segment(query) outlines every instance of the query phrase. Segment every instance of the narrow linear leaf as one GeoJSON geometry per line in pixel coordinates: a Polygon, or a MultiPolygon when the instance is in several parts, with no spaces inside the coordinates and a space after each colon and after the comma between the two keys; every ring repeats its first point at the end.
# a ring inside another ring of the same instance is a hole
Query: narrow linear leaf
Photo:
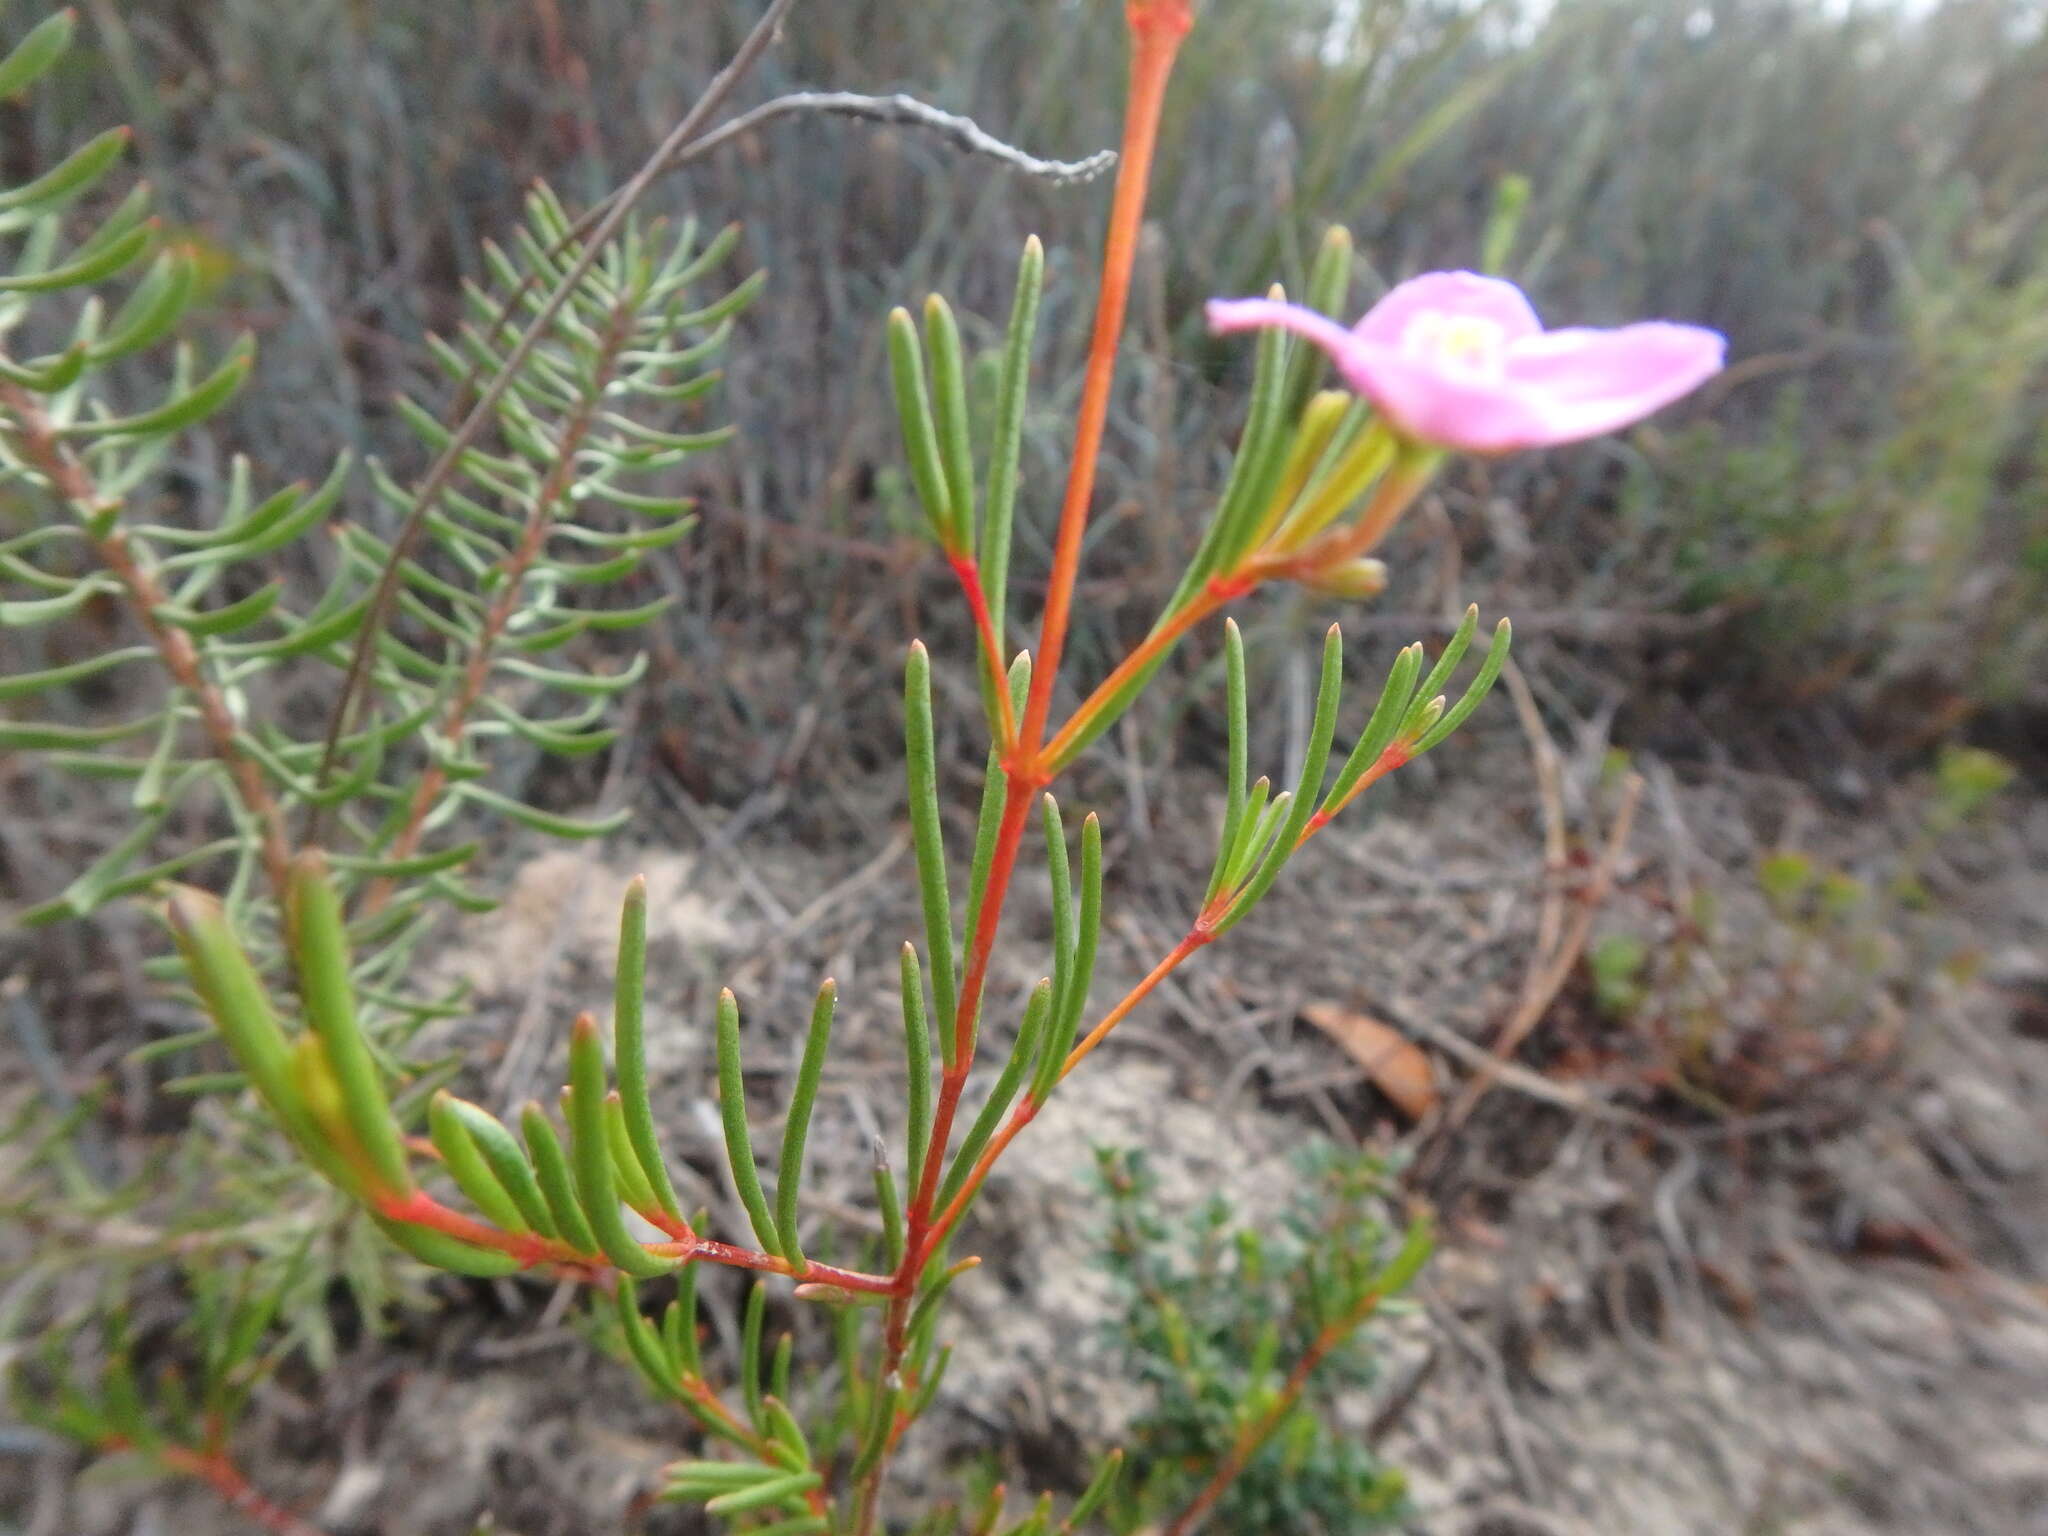
{"type": "Polygon", "coordinates": [[[788,1109],[777,1174],[776,1229],[784,1245],[784,1256],[798,1275],[806,1270],[798,1229],[799,1197],[809,1124],[815,1105],[836,1006],[836,984],[828,978],[823,984],[815,1002],[788,1109]]]}
{"type": "Polygon", "coordinates": [[[738,1002],[730,990],[722,991],[717,1006],[716,1040],[721,1112],[730,1170],[743,1205],[763,1250],[779,1258],[784,1255],[782,1240],[765,1199],[751,1143],[741,1067],[738,1002]]]}
{"type": "Polygon", "coordinates": [[[622,902],[614,988],[614,1045],[618,1083],[627,1134],[641,1170],[664,1211],[680,1220],[681,1210],[659,1147],[649,1090],[645,1055],[646,877],[637,875],[629,884],[622,902]]]}

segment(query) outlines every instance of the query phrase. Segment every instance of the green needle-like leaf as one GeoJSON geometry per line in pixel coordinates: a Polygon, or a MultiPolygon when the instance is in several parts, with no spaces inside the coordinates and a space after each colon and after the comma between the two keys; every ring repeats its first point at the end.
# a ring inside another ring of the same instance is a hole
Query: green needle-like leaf
{"type": "Polygon", "coordinates": [[[1332,623],[1326,634],[1320,679],[1310,738],[1287,818],[1278,828],[1271,846],[1253,878],[1215,930],[1219,934],[1229,931],[1266,894],[1293,852],[1315,808],[1327,765],[1334,734],[1342,681],[1343,647],[1340,627],[1332,623]]]}
{"type": "Polygon", "coordinates": [[[933,1121],[930,1032],[925,1010],[924,987],[916,947],[906,941],[901,951],[900,978],[905,1039],[907,1088],[907,1176],[911,1190],[920,1187],[933,1121]]]}
{"type": "Polygon", "coordinates": [[[1327,812],[1338,806],[1394,740],[1408,712],[1422,660],[1421,646],[1412,644],[1400,652],[1366,726],[1320,807],[1327,812]]]}
{"type": "Polygon", "coordinates": [[[874,1180],[879,1210],[883,1224],[883,1252],[887,1264],[892,1271],[901,1264],[905,1251],[905,1230],[903,1209],[895,1180],[888,1163],[885,1148],[878,1137],[875,1148],[874,1180]]]}
{"type": "Polygon", "coordinates": [[[77,26],[76,12],[66,7],[50,15],[30,30],[0,64],[0,100],[14,96],[36,81],[68,50],[77,26]]]}
{"type": "Polygon", "coordinates": [[[317,850],[305,850],[293,862],[286,918],[289,944],[309,1025],[319,1037],[337,1079],[348,1122],[384,1193],[396,1195],[411,1191],[412,1183],[399,1130],[392,1116],[378,1068],[360,1029],[350,977],[350,953],[342,910],[325,863],[317,850]]]}
{"type": "Polygon", "coordinates": [[[950,506],[938,436],[925,383],[921,344],[909,312],[897,307],[888,318],[888,344],[898,415],[912,477],[935,538],[948,551],[964,554],[948,521],[950,506]]]}
{"type": "Polygon", "coordinates": [[[267,1106],[308,1160],[338,1188],[356,1190],[361,1182],[330,1147],[299,1088],[293,1065],[294,1048],[281,1029],[267,992],[217,898],[188,887],[176,887],[170,892],[166,915],[193,987],[224,1042],[267,1106]]]}
{"type": "Polygon", "coordinates": [[[788,1110],[777,1175],[776,1229],[784,1244],[784,1255],[795,1273],[802,1274],[806,1267],[798,1233],[798,1201],[808,1127],[815,1105],[836,1005],[836,984],[828,978],[822,986],[815,1003],[788,1110]]]}
{"type": "Polygon", "coordinates": [[[1228,740],[1227,795],[1226,812],[1219,840],[1218,854],[1204,899],[1206,905],[1221,893],[1229,854],[1236,844],[1246,810],[1249,746],[1248,706],[1242,634],[1234,619],[1225,619],[1226,705],[1228,740]]]}
{"type": "Polygon", "coordinates": [[[568,1160],[553,1127],[538,1104],[529,1102],[521,1110],[521,1127],[536,1180],[548,1209],[550,1222],[563,1241],[581,1253],[595,1255],[600,1250],[575,1194],[568,1160]]]}
{"type": "Polygon", "coordinates": [[[1480,669],[1462,697],[1417,742],[1414,754],[1418,756],[1436,746],[1460,727],[1487,697],[1504,667],[1512,641],[1511,621],[1504,617],[1500,621],[1480,669]]]}
{"type": "Polygon", "coordinates": [[[577,1197],[600,1250],[623,1272],[637,1278],[649,1278],[668,1272],[676,1263],[653,1256],[634,1240],[624,1225],[605,1122],[606,1083],[602,1047],[593,1017],[584,1013],[573,1025],[570,1048],[571,1085],[566,1097],[571,1136],[571,1165],[577,1197]]]}
{"type": "Polygon", "coordinates": [[[1085,1523],[1103,1503],[1114,1489],[1123,1464],[1124,1454],[1120,1448],[1108,1454],[1060,1527],[1061,1536],[1071,1536],[1085,1527],[1085,1523]]]}
{"type": "Polygon", "coordinates": [[[644,1025],[646,945],[646,877],[637,875],[629,885],[622,905],[614,993],[614,1044],[617,1076],[626,1132],[640,1169],[663,1211],[680,1220],[681,1210],[659,1148],[647,1078],[644,1025]]]}
{"type": "Polygon", "coordinates": [[[443,1095],[498,1182],[515,1205],[526,1226],[542,1236],[555,1237],[561,1235],[527,1155],[521,1149],[509,1130],[485,1109],[467,1101],[443,1095]]]}
{"type": "Polygon", "coordinates": [[[1074,953],[1065,977],[1055,994],[1046,1037],[1033,1078],[1032,1099],[1041,1105],[1058,1083],[1060,1071],[1073,1044],[1086,1003],[1099,944],[1102,912],[1102,850],[1099,818],[1092,812],[1084,821],[1082,831],[1081,899],[1074,953]]]}
{"type": "Polygon", "coordinates": [[[1437,662],[1416,690],[1415,701],[1403,722],[1401,738],[1413,738],[1419,734],[1417,726],[1420,712],[1427,702],[1443,692],[1475,635],[1478,621],[1478,610],[1475,604],[1469,606],[1437,662]]]}
{"type": "Polygon", "coordinates": [[[991,447],[979,559],[986,601],[999,643],[1004,635],[1008,578],[1032,347],[1043,284],[1044,258],[1042,245],[1034,234],[1027,239],[1019,265],[1012,311],[1005,339],[994,431],[991,447]]]}
{"type": "Polygon", "coordinates": [[[931,700],[929,655],[921,642],[912,642],[907,660],[904,692],[906,769],[910,813],[928,955],[932,965],[932,993],[939,1025],[942,1062],[949,1071],[954,1065],[954,1023],[957,1005],[952,919],[937,784],[936,749],[931,700]]]}
{"type": "Polygon", "coordinates": [[[603,1113],[606,1138],[619,1197],[626,1205],[643,1214],[660,1212],[662,1208],[651,1184],[642,1170],[626,1127],[622,1096],[615,1088],[606,1096],[603,1113]]]}
{"type": "Polygon", "coordinates": [[[459,797],[499,813],[522,826],[559,838],[579,840],[605,836],[623,826],[630,817],[630,807],[622,807],[606,815],[589,820],[584,820],[548,813],[492,791],[477,783],[465,783],[453,790],[459,797]]]}
{"type": "MultiPolygon", "coordinates": [[[[63,266],[39,272],[19,272],[12,276],[0,277],[0,292],[42,293],[83,286],[101,281],[119,272],[141,256],[156,236],[154,225],[146,225],[129,231],[63,266]]],[[[55,430],[61,435],[92,435],[92,429],[84,427],[60,427],[55,430]]],[[[174,422],[161,430],[170,430],[184,422],[174,422]]]]}
{"type": "Polygon", "coordinates": [[[461,1115],[455,1110],[453,1096],[441,1089],[429,1102],[428,1122],[430,1138],[442,1157],[444,1167],[459,1189],[489,1221],[508,1232],[524,1234],[532,1230],[518,1206],[482,1156],[461,1115]]]}
{"type": "Polygon", "coordinates": [[[763,1250],[779,1258],[785,1255],[782,1240],[765,1198],[751,1143],[741,1067],[738,1002],[729,989],[721,992],[718,1003],[716,1037],[722,1120],[730,1170],[743,1205],[763,1250]]]}
{"type": "Polygon", "coordinates": [[[933,294],[927,298],[925,309],[926,346],[932,361],[933,408],[948,507],[946,521],[959,552],[971,554],[975,529],[975,480],[967,401],[966,370],[957,324],[951,309],[941,295],[933,294]]]}

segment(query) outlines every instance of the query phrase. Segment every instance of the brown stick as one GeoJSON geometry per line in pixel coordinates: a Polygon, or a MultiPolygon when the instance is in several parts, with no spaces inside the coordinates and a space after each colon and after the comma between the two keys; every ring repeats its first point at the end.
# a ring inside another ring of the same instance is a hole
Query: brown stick
{"type": "Polygon", "coordinates": [[[1446,1115],[1437,1135],[1441,1138],[1456,1132],[1496,1081],[1501,1065],[1510,1059],[1551,1006],[1569,976],[1590,935],[1591,927],[1611,890],[1622,854],[1626,848],[1643,786],[1642,776],[1631,773],[1623,783],[1621,802],[1591,880],[1580,899],[1580,906],[1562,943],[1525,989],[1524,1000],[1502,1029],[1494,1045],[1491,1064],[1469,1081],[1446,1115]]]}

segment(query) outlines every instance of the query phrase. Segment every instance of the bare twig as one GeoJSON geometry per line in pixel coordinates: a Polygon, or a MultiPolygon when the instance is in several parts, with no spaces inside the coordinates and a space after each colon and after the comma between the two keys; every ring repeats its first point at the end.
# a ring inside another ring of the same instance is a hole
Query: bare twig
{"type": "Polygon", "coordinates": [[[1565,814],[1560,778],[1559,754],[1542,720],[1535,698],[1520,668],[1511,656],[1504,662],[1501,680],[1508,690],[1529,747],[1543,814],[1545,867],[1543,898],[1531,967],[1523,992],[1524,1002],[1536,994],[1563,929],[1563,891],[1560,883],[1567,861],[1565,814]]]}
{"type": "Polygon", "coordinates": [[[1491,1064],[1475,1076],[1445,1116],[1440,1135],[1454,1133],[1493,1085],[1500,1072],[1553,1003],[1588,940],[1593,922],[1611,889],[1622,856],[1625,851],[1643,786],[1641,776],[1631,773],[1624,782],[1621,801],[1598,862],[1565,938],[1525,992],[1521,1003],[1501,1031],[1493,1048],[1491,1064]]]}
{"type": "Polygon", "coordinates": [[[1023,174],[1056,184],[1080,184],[1094,179],[1116,164],[1117,151],[1104,149],[1074,162],[1042,159],[989,134],[971,119],[939,109],[902,93],[878,96],[846,92],[804,91],[773,98],[687,145],[664,169],[675,169],[779,117],[811,113],[843,116],[926,129],[964,153],[990,158],[1023,174]]]}
{"type": "MultiPolygon", "coordinates": [[[[222,692],[202,670],[199,653],[189,633],[161,617],[170,602],[153,573],[136,559],[125,531],[117,527],[102,535],[88,533],[101,560],[120,585],[129,608],[145,632],[174,685],[192,697],[213,753],[226,768],[245,811],[260,828],[262,862],[268,878],[280,901],[286,887],[290,852],[283,816],[255,759],[246,750],[243,734],[222,692]]],[[[85,465],[60,442],[40,403],[28,391],[12,384],[0,384],[0,405],[7,413],[0,426],[15,438],[22,456],[86,522],[110,507],[85,465]]]]}

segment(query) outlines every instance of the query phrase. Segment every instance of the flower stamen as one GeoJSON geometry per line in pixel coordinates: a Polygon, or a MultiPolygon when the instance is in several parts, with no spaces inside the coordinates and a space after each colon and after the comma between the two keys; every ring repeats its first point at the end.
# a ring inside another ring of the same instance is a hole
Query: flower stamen
{"type": "Polygon", "coordinates": [[[1426,309],[1415,315],[1401,333],[1400,348],[1404,355],[1432,364],[1451,373],[1485,379],[1498,379],[1504,374],[1507,343],[1505,328],[1498,322],[1484,316],[1454,313],[1439,309],[1426,309]]]}

